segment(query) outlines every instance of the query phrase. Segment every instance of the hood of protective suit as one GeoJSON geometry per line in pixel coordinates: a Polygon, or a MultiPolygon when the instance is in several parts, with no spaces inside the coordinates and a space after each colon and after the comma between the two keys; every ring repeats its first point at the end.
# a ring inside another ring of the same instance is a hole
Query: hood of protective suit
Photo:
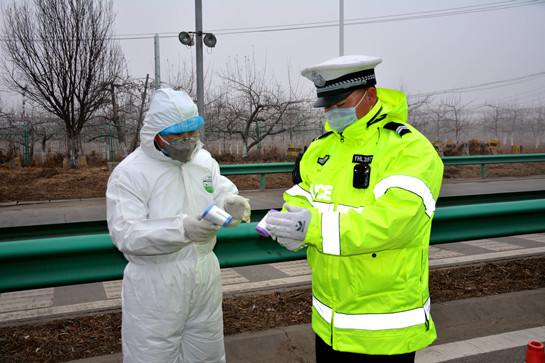
{"type": "Polygon", "coordinates": [[[154,137],[161,131],[168,127],[182,122],[198,115],[198,111],[197,107],[188,95],[182,91],[176,91],[168,88],[156,90],[151,102],[149,110],[146,115],[143,126],[140,132],[140,146],[145,154],[155,159],[166,160],[173,161],[154,146],[154,137]]]}

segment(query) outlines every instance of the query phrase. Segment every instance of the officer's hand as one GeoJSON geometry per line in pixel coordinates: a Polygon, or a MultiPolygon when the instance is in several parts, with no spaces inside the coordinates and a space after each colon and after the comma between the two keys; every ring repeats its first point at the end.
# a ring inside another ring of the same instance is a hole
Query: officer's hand
{"type": "Polygon", "coordinates": [[[203,242],[209,240],[220,227],[206,220],[202,219],[197,215],[191,215],[184,218],[183,221],[184,232],[187,239],[196,242],[203,242]]]}
{"type": "Polygon", "coordinates": [[[296,251],[305,246],[305,245],[302,241],[289,238],[282,237],[278,237],[277,242],[278,240],[278,243],[286,248],[291,251],[296,251]]]}
{"type": "Polygon", "coordinates": [[[239,225],[243,221],[250,223],[251,208],[247,199],[237,195],[225,197],[224,204],[224,210],[233,217],[226,227],[233,227],[239,225]]]}
{"type": "Polygon", "coordinates": [[[282,237],[294,240],[303,241],[306,235],[311,217],[311,213],[308,209],[286,204],[285,207],[289,212],[270,213],[266,220],[267,226],[272,234],[278,238],[282,237]]]}

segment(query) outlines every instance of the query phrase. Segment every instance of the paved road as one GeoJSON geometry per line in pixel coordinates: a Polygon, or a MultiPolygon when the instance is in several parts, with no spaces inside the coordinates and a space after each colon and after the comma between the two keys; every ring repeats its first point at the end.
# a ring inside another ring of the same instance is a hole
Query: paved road
{"type": "MultiPolygon", "coordinates": [[[[438,326],[439,338],[433,345],[417,353],[417,362],[504,362],[523,361],[527,342],[531,340],[545,341],[545,289],[527,292],[464,300],[432,305],[432,314],[438,326]]],[[[120,280],[98,283],[50,288],[0,294],[0,326],[6,326],[75,315],[120,309],[120,280]]],[[[257,333],[226,337],[226,347],[228,362],[250,362],[265,361],[288,362],[297,361],[314,362],[313,334],[309,324],[257,333]],[[256,353],[247,347],[260,347],[260,353],[256,353]]],[[[545,233],[532,234],[430,246],[430,268],[469,264],[481,261],[545,254],[545,233]]],[[[222,269],[223,291],[225,295],[253,292],[267,292],[282,288],[306,287],[310,285],[310,272],[306,260],[222,269]]],[[[3,226],[72,222],[105,219],[104,198],[36,203],[5,204],[0,206],[0,219],[3,226]]],[[[542,190],[545,186],[545,176],[540,178],[509,180],[471,180],[464,183],[457,182],[445,183],[441,192],[442,196],[530,190],[542,190]]],[[[253,209],[263,209],[281,206],[282,190],[271,190],[266,192],[246,191],[240,194],[250,198],[253,209]]],[[[121,362],[120,354],[84,360],[90,362],[121,362]]]]}
{"type": "MultiPolygon", "coordinates": [[[[106,219],[105,198],[92,198],[81,200],[63,200],[32,202],[16,202],[0,203],[0,227],[48,224],[104,220],[106,219]]],[[[545,190],[545,175],[521,178],[469,179],[445,179],[440,192],[440,196],[469,195],[521,191],[545,190]]],[[[282,206],[282,196],[284,189],[273,189],[262,192],[258,190],[241,191],[240,194],[250,199],[251,209],[260,209],[277,208],[282,206]]]]}

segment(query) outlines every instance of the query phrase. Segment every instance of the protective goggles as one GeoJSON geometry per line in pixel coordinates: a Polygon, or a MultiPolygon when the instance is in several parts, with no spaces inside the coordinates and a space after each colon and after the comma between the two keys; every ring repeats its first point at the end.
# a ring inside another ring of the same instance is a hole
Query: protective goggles
{"type": "Polygon", "coordinates": [[[170,138],[166,135],[163,136],[159,134],[158,136],[165,144],[170,145],[179,145],[188,142],[196,142],[199,140],[199,136],[197,132],[192,133],[184,135],[177,137],[170,138]]]}

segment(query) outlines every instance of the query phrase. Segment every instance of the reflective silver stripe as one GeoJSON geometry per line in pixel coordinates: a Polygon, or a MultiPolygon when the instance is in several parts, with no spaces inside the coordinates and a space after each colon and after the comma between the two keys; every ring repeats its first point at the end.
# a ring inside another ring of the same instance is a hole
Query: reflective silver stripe
{"type": "Polygon", "coordinates": [[[313,306],[319,314],[326,322],[330,324],[331,323],[332,313],[333,310],[327,306],[323,304],[317,299],[313,296],[312,299],[313,306]]]}
{"type": "MultiPolygon", "coordinates": [[[[285,191],[285,193],[291,196],[301,196],[307,199],[309,203],[321,213],[328,212],[332,212],[334,208],[334,203],[330,203],[317,201],[313,201],[311,193],[306,191],[298,185],[296,185],[291,188],[285,191]]],[[[354,207],[342,205],[337,205],[337,211],[343,213],[347,214],[349,209],[355,209],[358,213],[362,213],[363,207],[354,207]]]]}
{"type": "Polygon", "coordinates": [[[322,247],[323,253],[327,254],[336,255],[340,255],[340,241],[339,226],[340,212],[323,212],[322,215],[322,247]]]}
{"type": "Polygon", "coordinates": [[[401,126],[400,126],[395,130],[398,134],[402,134],[400,133],[404,130],[409,130],[409,128],[407,126],[403,125],[401,126]]]}
{"type": "Polygon", "coordinates": [[[307,199],[308,202],[321,213],[325,212],[329,212],[334,206],[335,204],[316,201],[313,201],[311,193],[306,191],[298,185],[296,185],[291,188],[285,191],[285,193],[291,196],[301,196],[307,199]]]}
{"type": "Polygon", "coordinates": [[[293,187],[285,191],[285,193],[291,196],[301,196],[306,198],[309,202],[309,203],[313,204],[312,196],[311,196],[310,192],[305,191],[305,190],[298,185],[294,185],[293,187]]]}
{"type": "Polygon", "coordinates": [[[403,189],[411,192],[417,195],[421,198],[426,209],[426,213],[430,218],[435,210],[435,206],[436,202],[428,186],[421,180],[415,177],[400,175],[396,175],[385,178],[375,185],[373,192],[375,196],[375,199],[377,199],[386,193],[387,190],[394,187],[403,189]]]}
{"type": "MultiPolygon", "coordinates": [[[[401,312],[385,314],[348,314],[334,313],[334,327],[344,329],[367,330],[383,330],[400,329],[408,327],[427,323],[430,315],[430,299],[428,298],[423,307],[401,312]]],[[[330,323],[332,309],[323,304],[313,297],[313,305],[323,319],[330,323]]]]}
{"type": "Polygon", "coordinates": [[[337,204],[337,210],[338,212],[348,214],[351,209],[356,211],[361,214],[364,208],[362,207],[358,207],[358,208],[339,204],[338,206],[337,204]]]}
{"type": "Polygon", "coordinates": [[[334,208],[334,204],[333,203],[329,203],[313,201],[313,205],[320,213],[329,212],[334,208]]]}
{"type": "Polygon", "coordinates": [[[428,299],[423,307],[401,312],[385,314],[359,314],[351,315],[335,313],[334,318],[334,326],[338,328],[348,329],[369,330],[382,330],[399,329],[426,323],[430,314],[430,299],[428,299]]]}

